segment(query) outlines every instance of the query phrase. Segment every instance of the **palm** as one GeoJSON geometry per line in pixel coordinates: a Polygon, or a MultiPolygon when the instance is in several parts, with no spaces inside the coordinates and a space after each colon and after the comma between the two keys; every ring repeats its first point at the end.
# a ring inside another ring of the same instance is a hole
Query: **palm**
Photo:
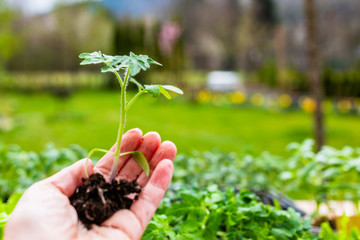
{"type": "MultiPolygon", "coordinates": [[[[92,230],[88,230],[79,222],[75,209],[70,205],[68,197],[74,193],[75,189],[81,182],[81,178],[84,177],[83,161],[78,162],[48,179],[33,185],[23,196],[8,223],[5,232],[5,239],[15,239],[12,228],[19,228],[19,222],[28,222],[21,231],[29,239],[28,231],[32,234],[40,233],[35,237],[33,235],[29,238],[40,239],[139,239],[157,208],[171,180],[173,168],[172,161],[176,154],[176,146],[170,142],[160,143],[160,136],[156,133],[149,133],[143,136],[140,130],[134,129],[127,132],[124,136],[121,148],[121,152],[138,150],[142,152],[149,161],[151,171],[150,178],[146,177],[141,168],[132,158],[121,156],[118,167],[119,171],[117,178],[125,178],[130,180],[137,179],[138,183],[144,187],[137,201],[135,201],[129,210],[124,209],[117,212],[100,226],[93,226],[92,230]],[[39,231],[33,231],[33,227],[39,231]]],[[[107,154],[93,167],[89,162],[88,167],[88,172],[98,172],[108,177],[110,173],[113,161],[113,154],[107,154]]],[[[18,234],[16,239],[22,239],[18,234]]],[[[14,232],[21,235],[20,231],[14,232]]]]}

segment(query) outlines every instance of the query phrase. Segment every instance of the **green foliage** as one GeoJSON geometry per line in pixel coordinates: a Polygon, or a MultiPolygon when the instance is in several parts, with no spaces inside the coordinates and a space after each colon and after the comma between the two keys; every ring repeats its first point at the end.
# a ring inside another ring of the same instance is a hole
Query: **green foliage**
{"type": "Polygon", "coordinates": [[[220,239],[316,239],[318,238],[309,232],[311,224],[308,220],[303,221],[300,215],[292,209],[286,211],[282,210],[278,210],[274,207],[265,205],[258,200],[255,194],[245,190],[235,194],[233,189],[229,189],[224,192],[219,190],[217,186],[213,185],[204,190],[200,190],[196,188],[183,187],[177,190],[170,199],[169,197],[165,198],[157,213],[150,223],[144,234],[142,239],[220,239]]]}
{"type": "Polygon", "coordinates": [[[12,23],[14,19],[15,13],[7,6],[7,2],[4,0],[0,0],[0,71],[4,70],[4,67],[9,59],[15,55],[20,49],[21,42],[19,36],[13,28],[12,23]]]}
{"type": "Polygon", "coordinates": [[[14,209],[17,203],[22,195],[22,192],[17,192],[11,195],[11,196],[6,203],[2,203],[4,202],[0,201],[0,239],[2,239],[4,232],[5,225],[11,213],[14,209]]]}
{"type": "Polygon", "coordinates": [[[152,59],[145,55],[137,55],[132,52],[131,51],[129,56],[112,56],[100,53],[101,51],[90,53],[83,53],[78,56],[84,59],[80,64],[82,65],[95,64],[103,63],[107,65],[101,68],[101,72],[115,72],[121,69],[126,69],[128,66],[130,69],[130,75],[133,76],[137,75],[141,70],[145,71],[150,68],[150,64],[154,64],[162,66],[161,64],[152,59]]]}
{"type": "Polygon", "coordinates": [[[360,151],[350,147],[345,147],[339,150],[325,145],[320,152],[316,153],[313,150],[314,144],[314,140],[306,140],[302,143],[293,143],[288,146],[288,150],[293,154],[288,160],[287,168],[280,177],[286,184],[287,191],[292,188],[303,189],[307,191],[318,202],[326,202],[330,199],[344,199],[348,200],[359,201],[360,197],[360,187],[358,183],[360,182],[360,151]]]}
{"type": "MultiPolygon", "coordinates": [[[[224,192],[218,189],[225,189],[230,186],[241,188],[247,187],[268,189],[272,186],[279,187],[286,185],[285,191],[295,188],[309,193],[315,198],[317,194],[324,193],[325,199],[348,197],[359,199],[357,191],[350,191],[348,184],[358,182],[359,150],[347,147],[339,150],[325,146],[320,153],[313,153],[313,143],[310,139],[301,143],[292,143],[287,148],[293,154],[287,159],[279,158],[268,153],[264,153],[257,157],[247,154],[239,155],[216,151],[200,153],[196,153],[192,156],[180,155],[175,159],[176,170],[174,174],[173,191],[169,191],[157,213],[149,225],[142,239],[318,239],[309,233],[310,222],[301,220],[300,216],[291,209],[284,211],[276,207],[266,206],[259,202],[255,195],[245,190],[235,194],[232,188],[224,192]],[[320,180],[334,187],[329,189],[314,182],[314,175],[319,175],[320,180]],[[186,187],[189,183],[201,186],[204,190],[196,188],[186,187]],[[218,183],[210,187],[209,183],[218,183]],[[336,187],[339,184],[342,188],[336,187]]],[[[14,145],[5,145],[0,145],[1,197],[6,198],[15,191],[24,189],[34,182],[43,178],[85,156],[86,151],[75,145],[65,149],[56,149],[53,145],[49,145],[41,153],[27,152],[14,145]]],[[[359,234],[356,230],[346,231],[346,217],[342,221],[343,229],[336,234],[326,223],[322,227],[320,238],[333,240],[358,239],[359,234]]],[[[5,223],[9,214],[19,197],[17,193],[8,199],[6,210],[0,204],[0,229],[5,223]]]]}
{"type": "Polygon", "coordinates": [[[0,200],[5,199],[16,191],[25,189],[35,182],[51,175],[57,171],[80,159],[85,157],[87,153],[86,151],[77,145],[72,145],[68,148],[58,149],[52,144],[48,144],[44,150],[39,153],[31,152],[33,151],[28,152],[23,150],[17,145],[10,145],[0,144],[0,173],[1,171],[0,180],[0,200]]]}
{"type": "Polygon", "coordinates": [[[10,73],[8,72],[1,75],[2,81],[0,81],[0,90],[8,91],[20,91],[24,97],[24,93],[33,92],[37,92],[37,93],[51,90],[53,92],[64,89],[71,91],[75,89],[77,90],[82,89],[82,90],[87,89],[87,90],[94,89],[105,88],[105,87],[109,80],[104,75],[100,73],[86,72],[79,72],[75,73],[71,72],[13,72],[10,73]]]}
{"type": "Polygon", "coordinates": [[[214,150],[202,153],[198,152],[194,152],[192,156],[181,154],[175,159],[176,170],[174,173],[174,177],[173,181],[184,184],[194,184],[200,187],[206,187],[211,182],[216,182],[221,188],[232,187],[250,188],[254,190],[269,190],[276,186],[282,186],[278,182],[278,177],[284,168],[284,159],[273,155],[267,152],[262,153],[260,156],[254,156],[250,154],[243,154],[239,156],[234,153],[227,153],[214,150]]]}
{"type": "Polygon", "coordinates": [[[150,168],[148,164],[147,160],[144,155],[140,152],[138,151],[134,151],[132,154],[133,159],[136,161],[143,170],[145,172],[146,176],[149,176],[150,172],[150,168]]]}
{"type": "Polygon", "coordinates": [[[313,140],[306,140],[301,143],[292,143],[288,145],[287,150],[292,154],[287,158],[278,157],[265,152],[257,156],[246,154],[237,155],[232,153],[227,153],[216,151],[206,152],[202,153],[194,152],[193,156],[189,156],[181,154],[175,160],[175,165],[178,167],[174,174],[174,182],[178,182],[184,184],[194,184],[200,187],[205,187],[210,182],[216,182],[221,187],[227,187],[231,186],[239,188],[250,188],[254,190],[270,190],[275,188],[286,194],[292,195],[301,193],[296,197],[315,199],[318,203],[336,199],[358,201],[360,200],[360,187],[358,183],[360,182],[360,150],[349,147],[345,147],[339,150],[325,145],[322,150],[318,153],[313,152],[314,144],[313,140]]]}
{"type": "Polygon", "coordinates": [[[169,85],[144,85],[143,89],[144,89],[145,93],[146,91],[150,96],[155,97],[161,96],[160,95],[160,93],[168,99],[170,100],[171,99],[171,95],[167,92],[170,91],[179,94],[183,94],[183,91],[180,89],[176,87],[169,85]]]}
{"type": "Polygon", "coordinates": [[[333,231],[333,230],[328,222],[323,223],[321,226],[321,231],[319,235],[321,237],[326,240],[356,240],[360,239],[360,234],[357,228],[354,228],[349,231],[351,232],[348,231],[347,226],[349,219],[350,218],[345,216],[343,217],[342,217],[340,225],[341,225],[341,230],[336,231],[338,232],[333,231]]]}
{"type": "Polygon", "coordinates": [[[356,97],[360,96],[360,90],[358,86],[360,79],[360,71],[358,67],[353,69],[340,71],[328,68],[323,71],[322,76],[322,80],[326,96],[339,97],[356,97]]]}

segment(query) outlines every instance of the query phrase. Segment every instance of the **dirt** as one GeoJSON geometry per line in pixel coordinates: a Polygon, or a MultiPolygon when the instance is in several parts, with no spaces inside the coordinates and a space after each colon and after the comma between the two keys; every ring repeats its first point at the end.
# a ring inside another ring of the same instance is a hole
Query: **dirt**
{"type": "Polygon", "coordinates": [[[329,222],[330,226],[332,229],[336,230],[336,228],[335,217],[321,216],[317,216],[319,217],[316,217],[313,221],[312,225],[317,227],[321,227],[321,224],[325,222],[329,222]]]}
{"type": "Polygon", "coordinates": [[[77,188],[75,193],[70,198],[70,202],[76,210],[80,221],[84,224],[87,229],[91,229],[92,224],[96,224],[99,225],[114,214],[118,209],[129,209],[135,199],[136,201],[141,191],[141,187],[137,184],[136,180],[132,181],[122,180],[118,181],[114,180],[110,183],[105,181],[102,175],[97,173],[92,175],[87,179],[82,179],[83,184],[77,188]]]}

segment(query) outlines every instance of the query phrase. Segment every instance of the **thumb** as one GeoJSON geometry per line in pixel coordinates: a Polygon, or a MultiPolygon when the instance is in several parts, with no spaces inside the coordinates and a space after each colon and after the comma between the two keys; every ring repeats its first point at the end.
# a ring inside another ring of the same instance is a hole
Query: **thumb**
{"type": "MultiPolygon", "coordinates": [[[[69,197],[74,193],[76,189],[82,182],[82,178],[86,178],[85,171],[85,167],[86,159],[82,159],[71,165],[63,169],[57,173],[50,177],[44,180],[44,181],[49,183],[56,187],[57,188],[65,195],[69,197]]],[[[87,166],[87,171],[89,175],[92,174],[93,170],[93,165],[92,161],[88,161],[87,166]]]]}

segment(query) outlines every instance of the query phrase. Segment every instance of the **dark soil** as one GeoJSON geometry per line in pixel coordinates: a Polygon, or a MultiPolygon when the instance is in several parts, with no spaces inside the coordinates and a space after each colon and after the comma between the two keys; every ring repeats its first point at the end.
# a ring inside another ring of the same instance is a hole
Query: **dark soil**
{"type": "Polygon", "coordinates": [[[336,230],[336,226],[335,219],[333,216],[332,218],[327,216],[320,216],[316,218],[313,221],[312,225],[317,227],[321,227],[321,224],[325,222],[329,222],[331,228],[335,230],[336,230]]]}
{"type": "Polygon", "coordinates": [[[70,198],[70,202],[76,210],[79,218],[86,228],[90,229],[93,223],[99,225],[114,214],[118,209],[129,209],[135,199],[136,201],[141,191],[141,187],[137,184],[136,180],[130,182],[126,180],[120,180],[118,183],[115,179],[110,183],[105,181],[105,180],[101,174],[96,173],[91,175],[88,179],[82,179],[83,185],[79,186],[74,194],[70,198]]]}

